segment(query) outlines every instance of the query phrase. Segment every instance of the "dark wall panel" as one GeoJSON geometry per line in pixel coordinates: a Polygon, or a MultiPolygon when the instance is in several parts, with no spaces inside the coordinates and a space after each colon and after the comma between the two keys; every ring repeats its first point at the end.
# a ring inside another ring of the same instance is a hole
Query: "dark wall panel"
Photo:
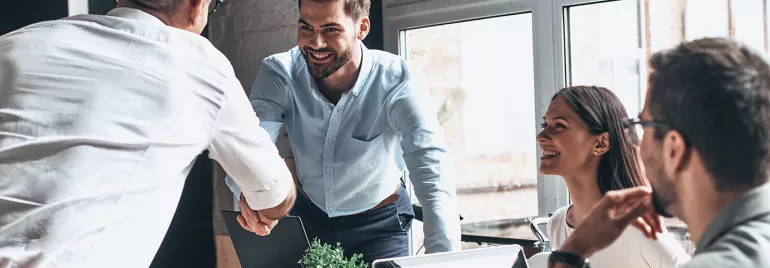
{"type": "Polygon", "coordinates": [[[384,36],[383,25],[384,21],[383,19],[382,0],[372,0],[370,13],[371,27],[369,35],[365,38],[363,42],[369,49],[384,50],[384,36]]]}
{"type": "Polygon", "coordinates": [[[89,13],[92,14],[104,15],[116,7],[116,1],[114,0],[89,0],[89,13]]]}
{"type": "Polygon", "coordinates": [[[19,1],[5,0],[0,6],[0,36],[28,25],[43,21],[52,20],[63,18],[68,16],[68,8],[66,0],[25,0],[19,1]]]}

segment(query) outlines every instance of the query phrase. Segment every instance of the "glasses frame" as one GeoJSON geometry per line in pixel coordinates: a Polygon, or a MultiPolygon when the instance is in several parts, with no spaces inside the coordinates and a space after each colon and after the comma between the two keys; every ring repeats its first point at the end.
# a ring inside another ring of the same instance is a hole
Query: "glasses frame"
{"type": "Polygon", "coordinates": [[[213,14],[218,9],[219,5],[224,3],[224,0],[212,0],[212,4],[211,2],[210,5],[214,5],[212,9],[210,10],[208,14],[209,16],[213,14]]]}
{"type": "Polygon", "coordinates": [[[631,143],[636,145],[640,145],[642,138],[644,132],[643,127],[651,127],[659,129],[673,129],[666,123],[661,121],[657,121],[643,120],[639,118],[629,118],[624,122],[624,126],[627,136],[631,143]]]}

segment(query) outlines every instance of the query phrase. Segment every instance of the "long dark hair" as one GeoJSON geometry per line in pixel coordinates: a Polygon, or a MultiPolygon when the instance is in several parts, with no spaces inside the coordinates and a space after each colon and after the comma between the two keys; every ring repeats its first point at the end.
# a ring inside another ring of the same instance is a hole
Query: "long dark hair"
{"type": "Polygon", "coordinates": [[[593,86],[572,86],[559,91],[553,96],[552,101],[559,97],[565,100],[587,125],[591,134],[598,135],[607,132],[609,136],[610,148],[602,157],[598,168],[598,185],[602,195],[611,190],[616,190],[646,185],[641,171],[638,152],[625,133],[624,121],[628,118],[625,108],[616,95],[606,88],[593,86]]]}

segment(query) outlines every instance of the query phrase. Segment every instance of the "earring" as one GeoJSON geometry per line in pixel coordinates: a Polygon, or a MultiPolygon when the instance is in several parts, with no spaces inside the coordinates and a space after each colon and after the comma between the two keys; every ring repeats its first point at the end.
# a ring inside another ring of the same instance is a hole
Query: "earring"
{"type": "Polygon", "coordinates": [[[600,153],[597,151],[595,151],[594,154],[597,155],[600,153]]]}

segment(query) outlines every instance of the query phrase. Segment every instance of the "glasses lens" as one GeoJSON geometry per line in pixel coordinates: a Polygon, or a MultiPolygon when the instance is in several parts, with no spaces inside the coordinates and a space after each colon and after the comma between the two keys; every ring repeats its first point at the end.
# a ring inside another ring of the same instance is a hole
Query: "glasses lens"
{"type": "Polygon", "coordinates": [[[641,142],[641,138],[643,137],[644,131],[644,127],[640,124],[636,124],[630,129],[632,130],[629,136],[631,137],[632,141],[635,145],[639,145],[641,142]]]}
{"type": "Polygon", "coordinates": [[[640,138],[642,135],[643,128],[640,125],[636,124],[629,124],[631,125],[626,125],[625,132],[626,135],[629,141],[630,142],[635,145],[639,145],[640,143],[640,138]]]}

